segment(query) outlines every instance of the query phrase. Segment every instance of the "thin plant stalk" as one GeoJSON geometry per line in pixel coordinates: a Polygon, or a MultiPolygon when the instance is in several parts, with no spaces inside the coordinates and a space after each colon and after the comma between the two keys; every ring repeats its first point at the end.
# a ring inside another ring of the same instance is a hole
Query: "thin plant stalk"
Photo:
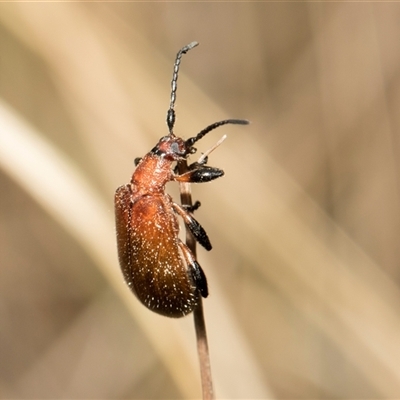
{"type": "MultiPolygon", "coordinates": [[[[209,352],[207,336],[205,321],[203,307],[202,298],[200,295],[198,305],[193,311],[197,345],[200,368],[202,391],[203,400],[214,400],[214,395],[211,371],[209,352]]],[[[182,205],[189,206],[193,205],[191,193],[190,183],[180,183],[180,196],[182,205]]],[[[186,244],[196,258],[196,242],[193,236],[187,228],[186,231],[186,244]]],[[[185,160],[178,163],[179,173],[183,173],[188,170],[186,160],[185,160]]]]}

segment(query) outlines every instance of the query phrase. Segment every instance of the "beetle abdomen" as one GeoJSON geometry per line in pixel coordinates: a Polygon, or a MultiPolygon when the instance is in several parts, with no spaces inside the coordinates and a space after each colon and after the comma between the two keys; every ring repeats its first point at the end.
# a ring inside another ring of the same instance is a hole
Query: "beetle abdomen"
{"type": "Polygon", "coordinates": [[[168,195],[159,195],[145,196],[135,199],[131,189],[131,185],[124,185],[117,189],[115,197],[117,237],[119,261],[126,281],[133,292],[146,307],[160,314],[171,317],[181,317],[191,312],[198,305],[199,294],[180,251],[178,234],[179,226],[172,208],[172,201],[168,195]]]}

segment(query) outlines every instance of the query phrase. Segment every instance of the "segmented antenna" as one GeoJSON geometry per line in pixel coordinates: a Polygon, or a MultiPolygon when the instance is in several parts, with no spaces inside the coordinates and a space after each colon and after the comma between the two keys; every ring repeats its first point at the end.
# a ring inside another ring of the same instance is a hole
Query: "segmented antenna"
{"type": "Polygon", "coordinates": [[[196,142],[202,138],[208,133],[213,130],[223,125],[228,124],[236,124],[245,125],[249,124],[249,121],[245,120],[235,119],[230,119],[226,120],[223,120],[212,124],[207,127],[201,131],[194,137],[190,138],[185,141],[185,143],[188,149],[196,142]]]}
{"type": "Polygon", "coordinates": [[[171,94],[170,107],[167,113],[167,123],[169,130],[171,136],[174,136],[173,131],[174,126],[175,122],[175,114],[174,107],[176,99],[177,83],[178,73],[182,56],[182,55],[186,53],[191,49],[197,46],[199,43],[194,41],[187,45],[182,48],[177,54],[175,62],[174,67],[173,75],[171,83],[171,94]]]}

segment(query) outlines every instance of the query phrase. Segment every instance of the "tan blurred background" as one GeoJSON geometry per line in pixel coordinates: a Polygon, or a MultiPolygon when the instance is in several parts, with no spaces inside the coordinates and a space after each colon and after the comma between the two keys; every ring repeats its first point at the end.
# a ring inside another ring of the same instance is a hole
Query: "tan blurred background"
{"type": "Polygon", "coordinates": [[[222,127],[198,144],[199,151],[207,149],[226,132],[229,138],[210,158],[210,164],[225,169],[224,179],[192,188],[202,205],[196,216],[208,232],[214,247],[211,253],[199,249],[199,260],[209,279],[210,294],[205,306],[217,398],[310,398],[400,398],[400,275],[399,254],[400,4],[391,3],[4,3],[0,4],[0,398],[115,398],[150,399],[197,398],[201,397],[192,316],[174,321],[153,314],[139,304],[123,283],[116,256],[113,216],[113,194],[116,187],[130,180],[134,158],[145,154],[167,130],[165,122],[174,57],[179,48],[196,39],[201,45],[183,57],[178,85],[176,134],[189,138],[208,124],[228,117],[251,119],[251,127],[222,127]]]}

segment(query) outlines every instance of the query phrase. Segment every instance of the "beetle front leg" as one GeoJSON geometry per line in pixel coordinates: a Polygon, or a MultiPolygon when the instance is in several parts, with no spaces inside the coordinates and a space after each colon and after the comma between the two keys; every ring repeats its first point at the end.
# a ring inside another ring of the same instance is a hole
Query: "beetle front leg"
{"type": "Polygon", "coordinates": [[[207,166],[199,166],[198,168],[188,171],[180,175],[176,175],[172,178],[176,181],[180,182],[195,183],[199,183],[208,182],[218,178],[224,175],[224,171],[218,168],[211,167],[207,166]]]}

